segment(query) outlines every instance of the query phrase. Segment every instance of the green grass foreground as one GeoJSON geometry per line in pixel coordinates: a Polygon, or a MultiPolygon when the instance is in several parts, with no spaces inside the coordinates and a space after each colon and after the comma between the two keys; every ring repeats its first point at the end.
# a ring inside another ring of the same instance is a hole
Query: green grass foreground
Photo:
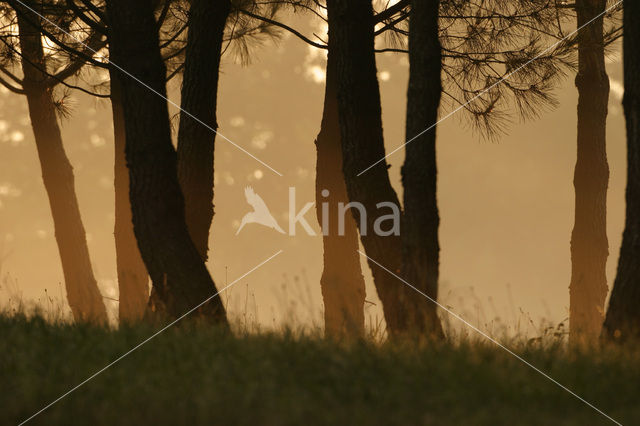
{"type": "MultiPolygon", "coordinates": [[[[586,425],[611,424],[606,418],[494,345],[479,343],[421,345],[364,342],[340,344],[311,336],[295,336],[291,333],[233,336],[205,326],[172,327],[33,419],[29,424],[90,425],[192,424],[291,425],[340,424],[461,425],[586,425]]],[[[18,424],[151,335],[155,330],[149,326],[107,330],[84,326],[46,323],[42,318],[0,317],[0,425],[18,424]]],[[[530,347],[523,343],[516,352],[624,425],[640,424],[640,351],[615,349],[568,352],[558,344],[530,347]]]]}

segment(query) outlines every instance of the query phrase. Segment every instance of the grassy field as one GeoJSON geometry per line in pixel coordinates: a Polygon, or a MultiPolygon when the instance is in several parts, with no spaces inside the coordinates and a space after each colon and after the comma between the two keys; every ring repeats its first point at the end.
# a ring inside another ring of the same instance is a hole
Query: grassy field
{"type": "MultiPolygon", "coordinates": [[[[319,424],[530,425],[596,425],[613,423],[562,389],[495,346],[478,342],[417,346],[408,344],[363,342],[340,344],[312,336],[289,333],[232,336],[212,328],[184,326],[169,329],[31,420],[29,424],[99,425],[182,424],[311,425],[319,424]]],[[[149,326],[112,330],[65,324],[52,325],[39,318],[0,317],[0,424],[18,424],[152,334],[155,330],[149,326]]],[[[515,345],[516,352],[624,425],[640,424],[640,351],[629,349],[568,351],[558,344],[515,345]]]]}

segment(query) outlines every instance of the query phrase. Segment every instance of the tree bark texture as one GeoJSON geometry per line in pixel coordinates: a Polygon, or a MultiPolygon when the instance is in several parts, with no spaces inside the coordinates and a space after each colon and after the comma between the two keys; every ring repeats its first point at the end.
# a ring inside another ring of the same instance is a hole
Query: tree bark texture
{"type": "Polygon", "coordinates": [[[129,173],[126,162],[125,150],[126,140],[121,90],[117,77],[111,71],[111,102],[113,119],[115,156],[114,175],[115,201],[115,220],[114,233],[119,294],[119,323],[133,323],[142,319],[149,299],[149,277],[138,247],[134,232],[129,193],[129,173]]]}
{"type": "MultiPolygon", "coordinates": [[[[177,175],[177,155],[172,143],[166,96],[166,69],[160,53],[157,26],[153,12],[153,6],[151,0],[108,0],[107,10],[110,27],[110,55],[122,92],[126,139],[126,155],[130,179],[130,198],[135,233],[141,254],[151,278],[154,289],[169,317],[179,317],[211,297],[217,292],[213,281],[200,255],[189,234],[184,213],[184,202],[177,175]]],[[[225,310],[220,297],[214,297],[197,311],[199,317],[227,324],[225,310]]]]}
{"type": "MultiPolygon", "coordinates": [[[[402,232],[403,278],[434,300],[438,298],[439,256],[439,241],[438,237],[439,219],[437,196],[436,126],[424,133],[428,127],[436,124],[442,88],[441,81],[441,50],[438,31],[439,0],[413,0],[411,4],[409,42],[410,75],[407,95],[406,140],[418,137],[405,146],[406,155],[402,171],[404,210],[402,232]]],[[[413,297],[407,301],[403,321],[420,333],[439,338],[445,337],[437,313],[437,305],[415,292],[413,297]]]]}
{"type": "MultiPolygon", "coordinates": [[[[385,202],[400,206],[397,195],[390,182],[385,160],[359,176],[361,172],[385,156],[381,115],[381,107],[374,52],[373,11],[371,2],[367,0],[329,0],[327,4],[329,23],[329,50],[335,55],[338,80],[337,93],[343,156],[343,171],[350,201],[361,203],[367,211],[366,232],[360,229],[361,241],[368,256],[396,274],[401,274],[401,241],[399,235],[392,234],[388,236],[378,235],[374,232],[374,223],[381,214],[389,214],[388,210],[378,211],[378,204],[385,202]]],[[[384,269],[369,260],[376,289],[382,304],[388,332],[393,335],[405,332],[403,319],[405,303],[411,296],[412,290],[384,269]]],[[[356,223],[360,223],[360,213],[352,208],[356,223]]]]}
{"type": "Polygon", "coordinates": [[[178,134],[178,175],[185,201],[185,214],[191,237],[203,260],[207,261],[209,234],[214,212],[213,200],[214,192],[213,176],[214,172],[214,151],[215,133],[192,117],[193,115],[212,129],[218,129],[216,113],[218,80],[221,56],[221,50],[226,22],[230,8],[230,2],[226,0],[213,1],[209,0],[192,0],[189,14],[188,31],[181,97],[181,105],[182,109],[178,134]]]}
{"type": "MultiPolygon", "coordinates": [[[[576,80],[578,92],[578,121],[577,158],[574,177],[575,197],[575,220],[571,240],[571,254],[572,268],[570,288],[570,341],[592,340],[600,334],[604,313],[604,304],[608,289],[606,279],[606,264],[608,256],[608,243],[606,229],[606,207],[609,172],[606,151],[606,124],[609,90],[609,81],[605,67],[602,16],[584,27],[579,34],[579,68],[576,80]]],[[[579,27],[586,24],[604,11],[606,6],[606,0],[577,0],[576,5],[579,27]]]]}
{"type": "Polygon", "coordinates": [[[103,324],[107,323],[106,309],[93,272],[84,228],[76,195],[73,168],[66,155],[57,118],[52,89],[45,84],[46,75],[41,71],[47,69],[40,30],[32,25],[36,17],[23,15],[33,13],[26,10],[17,10],[20,48],[23,57],[22,66],[24,75],[23,86],[26,96],[44,183],[49,200],[63,272],[68,302],[75,320],[103,324]]]}
{"type": "Polygon", "coordinates": [[[344,232],[340,234],[338,226],[339,220],[338,206],[340,202],[346,205],[349,201],[343,173],[342,151],[337,99],[337,81],[335,61],[333,53],[329,52],[327,62],[325,96],[321,128],[316,140],[317,157],[316,174],[316,213],[321,227],[325,224],[326,231],[323,235],[323,272],[320,280],[324,304],[325,334],[332,336],[360,337],[364,335],[365,320],[364,316],[365,284],[360,262],[358,232],[355,221],[350,213],[344,219],[344,232]]]}

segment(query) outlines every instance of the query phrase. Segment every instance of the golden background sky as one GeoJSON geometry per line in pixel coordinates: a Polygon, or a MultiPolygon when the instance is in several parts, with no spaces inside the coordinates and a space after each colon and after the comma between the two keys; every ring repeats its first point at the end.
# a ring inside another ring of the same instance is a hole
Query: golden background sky
{"type": "MultiPolygon", "coordinates": [[[[441,301],[483,328],[496,331],[498,322],[513,331],[536,333],[529,321],[537,325],[543,319],[555,324],[568,317],[570,267],[569,242],[573,219],[573,170],[576,153],[576,91],[570,74],[556,92],[560,107],[544,112],[539,120],[510,123],[508,133],[495,142],[486,141],[470,130],[462,112],[438,125],[439,199],[441,218],[441,301]]],[[[285,34],[277,41],[268,40],[253,49],[253,59],[247,67],[236,62],[231,48],[223,58],[218,105],[220,132],[284,174],[280,177],[219,137],[216,141],[215,180],[215,215],[211,238],[212,255],[209,266],[219,289],[281,249],[284,253],[240,282],[222,295],[232,315],[267,326],[287,322],[294,325],[321,324],[323,315],[319,281],[322,268],[322,237],[310,237],[300,227],[295,238],[251,224],[235,237],[238,222],[249,209],[244,199],[244,187],[251,184],[286,230],[289,187],[296,187],[298,209],[314,198],[315,137],[319,130],[324,90],[323,81],[324,54],[285,34]]],[[[0,253],[7,255],[1,265],[0,304],[6,304],[10,298],[45,303],[45,290],[58,304],[63,293],[62,274],[50,215],[24,99],[5,90],[0,92],[0,253]]],[[[64,142],[76,174],[76,186],[95,271],[104,296],[117,298],[113,226],[113,151],[110,104],[74,91],[72,117],[62,120],[64,142]]],[[[608,124],[608,153],[611,170],[608,217],[610,252],[608,267],[609,287],[614,279],[623,225],[626,156],[624,122],[621,107],[621,58],[615,54],[607,60],[612,83],[608,124]]],[[[387,153],[404,142],[404,119],[408,70],[407,60],[399,54],[378,54],[378,62],[387,153]]],[[[381,309],[366,264],[362,263],[367,275],[367,324],[375,324],[381,320],[381,309]]],[[[399,172],[405,154],[402,150],[390,157],[392,183],[401,192],[399,172]]],[[[171,99],[179,102],[179,81],[168,85],[171,99]]],[[[310,209],[306,220],[318,230],[314,209],[310,209]]],[[[306,19],[295,18],[296,25],[309,28],[306,19]]],[[[108,308],[117,312],[115,302],[106,299],[108,308]]]]}

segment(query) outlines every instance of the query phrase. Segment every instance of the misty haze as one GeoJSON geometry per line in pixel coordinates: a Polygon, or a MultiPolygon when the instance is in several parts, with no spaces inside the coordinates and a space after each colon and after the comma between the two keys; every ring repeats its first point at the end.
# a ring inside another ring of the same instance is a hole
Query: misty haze
{"type": "Polygon", "coordinates": [[[1,424],[443,424],[636,424],[640,419],[640,190],[638,53],[640,5],[630,0],[530,0],[373,0],[280,1],[214,0],[0,0],[0,342],[1,424]]]}

